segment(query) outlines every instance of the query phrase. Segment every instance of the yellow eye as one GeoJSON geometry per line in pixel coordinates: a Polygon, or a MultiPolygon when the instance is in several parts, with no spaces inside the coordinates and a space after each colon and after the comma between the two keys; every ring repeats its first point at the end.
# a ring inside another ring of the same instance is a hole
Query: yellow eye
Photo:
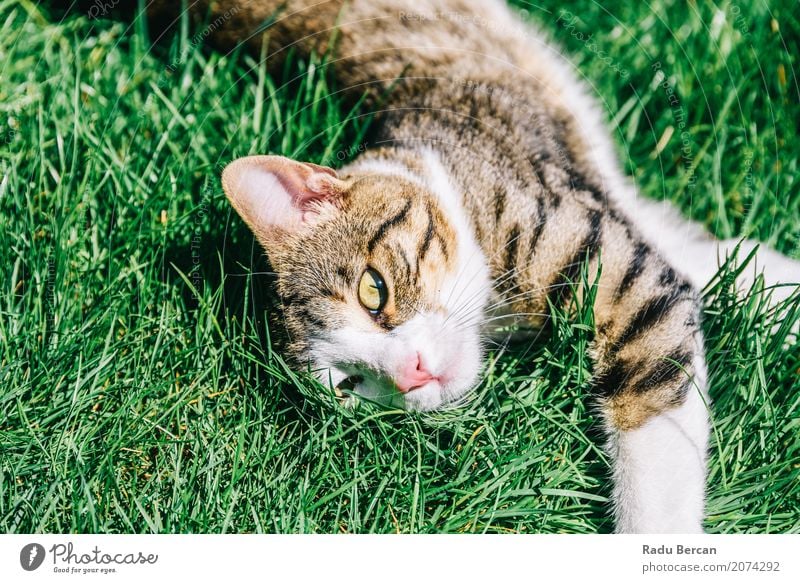
{"type": "Polygon", "coordinates": [[[367,268],[362,275],[359,284],[358,291],[359,299],[363,307],[367,309],[372,315],[377,315],[384,307],[387,300],[388,294],[384,280],[379,273],[371,268],[367,268]]]}

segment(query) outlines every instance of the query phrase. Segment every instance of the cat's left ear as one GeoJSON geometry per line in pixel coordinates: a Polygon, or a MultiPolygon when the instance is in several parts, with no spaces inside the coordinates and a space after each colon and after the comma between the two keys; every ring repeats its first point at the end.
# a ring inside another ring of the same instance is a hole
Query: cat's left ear
{"type": "Polygon", "coordinates": [[[319,214],[337,207],[346,189],[346,183],[339,179],[334,169],[279,156],[250,156],[234,160],[222,172],[222,184],[228,200],[269,252],[269,247],[284,240],[286,236],[310,226],[319,220],[319,214]]]}

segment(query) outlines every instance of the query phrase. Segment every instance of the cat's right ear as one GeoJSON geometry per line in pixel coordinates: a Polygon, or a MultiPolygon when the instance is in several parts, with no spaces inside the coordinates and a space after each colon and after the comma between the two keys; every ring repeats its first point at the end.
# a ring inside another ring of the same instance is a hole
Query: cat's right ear
{"type": "Polygon", "coordinates": [[[323,214],[337,208],[345,191],[345,183],[339,179],[333,169],[309,163],[299,162],[282,156],[250,156],[233,160],[222,172],[222,183],[225,194],[235,209],[265,247],[279,244],[289,235],[313,226],[323,214]]]}

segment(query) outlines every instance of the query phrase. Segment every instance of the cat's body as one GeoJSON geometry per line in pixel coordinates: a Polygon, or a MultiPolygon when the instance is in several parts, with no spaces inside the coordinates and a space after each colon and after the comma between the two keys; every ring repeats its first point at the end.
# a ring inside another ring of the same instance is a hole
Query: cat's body
{"type": "MultiPolygon", "coordinates": [[[[335,385],[347,380],[364,392],[389,385],[413,408],[430,409],[458,400],[479,380],[482,333],[492,312],[511,312],[540,327],[554,306],[564,307],[585,263],[591,276],[599,273],[594,311],[597,334],[591,350],[595,365],[593,385],[609,436],[608,449],[614,464],[614,498],[618,532],[699,532],[702,527],[708,426],[706,380],[698,289],[717,269],[717,243],[667,208],[638,199],[624,180],[597,110],[558,53],[499,1],[425,0],[354,0],[350,2],[244,2],[215,33],[221,43],[262,42],[248,33],[271,18],[269,57],[274,65],[291,45],[302,53],[330,50],[331,62],[344,89],[357,95],[369,91],[378,107],[375,138],[363,154],[338,172],[274,157],[248,157],[233,162],[222,176],[227,195],[264,245],[277,272],[294,356],[335,385]],[[335,28],[335,47],[328,44],[335,28]]],[[[775,254],[768,255],[779,264],[774,280],[800,280],[799,265],[775,254]]],[[[217,13],[231,13],[232,4],[218,3],[217,13]]]]}

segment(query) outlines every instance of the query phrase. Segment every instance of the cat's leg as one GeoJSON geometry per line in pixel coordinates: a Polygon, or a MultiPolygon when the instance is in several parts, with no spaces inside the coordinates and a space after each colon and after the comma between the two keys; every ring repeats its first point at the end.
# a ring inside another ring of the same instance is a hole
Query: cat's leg
{"type": "Polygon", "coordinates": [[[707,450],[709,431],[706,385],[706,369],[700,320],[700,303],[696,289],[672,269],[651,246],[641,240],[627,239],[619,225],[612,225],[604,238],[609,244],[603,247],[603,269],[595,302],[596,335],[593,351],[595,362],[594,388],[601,403],[608,439],[608,449],[613,465],[613,501],[618,532],[702,532],[707,450]]]}
{"type": "Polygon", "coordinates": [[[596,387],[602,402],[609,436],[608,450],[613,462],[614,487],[613,494],[618,532],[699,532],[702,524],[708,435],[706,372],[697,293],[676,294],[675,289],[688,281],[696,291],[705,286],[737,247],[739,264],[755,250],[753,260],[740,274],[736,283],[742,291],[749,290],[757,274],[762,274],[773,304],[794,293],[800,280],[800,263],[752,240],[715,240],[699,225],[682,217],[671,204],[629,199],[619,206],[636,223],[642,242],[633,242],[613,224],[606,240],[616,242],[603,257],[604,271],[596,305],[598,327],[596,387]]]}
{"type": "MultiPolygon", "coordinates": [[[[606,405],[606,412],[608,440],[606,449],[612,461],[613,473],[613,499],[616,531],[622,533],[702,533],[705,495],[706,453],[709,431],[706,396],[704,390],[704,364],[698,355],[693,382],[680,404],[653,415],[639,427],[629,428],[613,419],[619,414],[619,405],[606,405]]],[[[636,408],[634,403],[622,406],[636,408]]],[[[632,394],[631,399],[635,401],[638,397],[632,394]]]]}

